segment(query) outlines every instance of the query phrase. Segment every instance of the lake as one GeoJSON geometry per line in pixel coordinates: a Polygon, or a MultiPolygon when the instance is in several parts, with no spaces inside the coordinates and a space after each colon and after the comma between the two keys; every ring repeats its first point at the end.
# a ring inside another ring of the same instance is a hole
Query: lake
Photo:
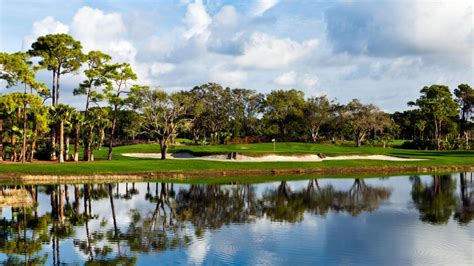
{"type": "Polygon", "coordinates": [[[293,181],[276,181],[254,184],[215,184],[211,185],[160,183],[78,184],[19,186],[3,185],[0,197],[2,223],[0,227],[0,263],[6,264],[35,263],[53,265],[72,263],[139,265],[172,264],[211,265],[220,264],[253,265],[307,265],[311,264],[330,265],[406,265],[410,264],[473,265],[474,227],[474,173],[458,173],[445,175],[400,176],[377,178],[316,179],[293,181]]]}

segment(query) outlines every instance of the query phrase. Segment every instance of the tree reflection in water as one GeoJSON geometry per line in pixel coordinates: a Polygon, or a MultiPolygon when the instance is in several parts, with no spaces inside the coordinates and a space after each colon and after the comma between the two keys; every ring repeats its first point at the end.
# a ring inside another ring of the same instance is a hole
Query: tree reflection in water
{"type": "Polygon", "coordinates": [[[425,222],[436,224],[443,224],[447,223],[456,207],[456,195],[455,197],[456,181],[449,175],[433,175],[431,183],[423,183],[419,176],[411,176],[412,183],[412,198],[415,205],[420,213],[420,219],[425,222]]]}
{"type": "Polygon", "coordinates": [[[473,173],[460,173],[460,196],[461,200],[456,209],[456,214],[455,212],[454,218],[461,224],[467,224],[474,219],[474,190],[473,173]]]}
{"type": "MultiPolygon", "coordinates": [[[[65,262],[60,247],[63,239],[72,239],[75,248],[87,258],[85,263],[90,265],[115,264],[130,265],[136,262],[136,253],[159,252],[186,247],[192,242],[194,237],[200,238],[206,230],[218,229],[225,225],[240,223],[251,223],[259,219],[267,219],[277,222],[295,223],[303,221],[305,213],[313,215],[325,216],[330,212],[337,213],[344,212],[354,216],[377,210],[382,202],[390,198],[391,190],[384,187],[369,185],[362,179],[356,178],[350,188],[345,190],[337,189],[331,185],[320,186],[318,179],[312,179],[301,189],[296,189],[286,181],[281,181],[278,186],[264,190],[259,196],[256,190],[257,185],[248,184],[236,185],[197,185],[181,186],[176,193],[173,183],[147,183],[142,192],[133,183],[116,184],[53,185],[43,186],[1,186],[0,206],[8,205],[11,209],[12,217],[2,219],[0,234],[0,252],[7,254],[6,264],[42,264],[48,260],[57,265],[65,262]],[[123,221],[119,221],[117,207],[136,197],[144,199],[149,205],[128,210],[129,222],[124,226],[123,221]],[[38,215],[38,194],[48,195],[49,211],[38,215]],[[111,210],[106,214],[94,209],[100,201],[111,210]],[[5,195],[18,195],[16,204],[5,195]]],[[[420,214],[420,220],[436,224],[446,223],[452,215],[460,224],[466,224],[473,220],[473,178],[461,173],[459,198],[455,192],[457,182],[448,175],[433,175],[431,182],[425,183],[417,176],[411,177],[412,186],[411,197],[420,214]]]]}

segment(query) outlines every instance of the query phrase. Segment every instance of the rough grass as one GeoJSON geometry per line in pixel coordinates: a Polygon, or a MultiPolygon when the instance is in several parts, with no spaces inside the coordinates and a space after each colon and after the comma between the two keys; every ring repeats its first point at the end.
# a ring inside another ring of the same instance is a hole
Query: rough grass
{"type": "MultiPolygon", "coordinates": [[[[77,163],[69,162],[62,164],[52,162],[0,164],[0,172],[7,173],[54,174],[100,174],[123,173],[145,173],[175,171],[235,170],[256,169],[268,170],[273,169],[294,169],[352,167],[377,167],[402,166],[411,167],[470,166],[474,166],[474,151],[433,151],[409,150],[393,148],[344,146],[325,144],[293,143],[276,143],[276,154],[309,154],[322,153],[328,156],[349,155],[368,155],[375,154],[412,158],[429,159],[424,161],[399,162],[368,160],[355,160],[312,162],[250,162],[191,160],[168,160],[144,159],[125,157],[120,154],[137,152],[144,153],[159,153],[159,144],[145,144],[115,147],[112,161],[106,161],[107,149],[103,149],[95,152],[96,162],[81,162],[77,163]]],[[[273,153],[273,143],[263,143],[259,144],[253,144],[201,146],[170,146],[170,152],[190,152],[198,154],[211,154],[233,152],[256,156],[273,153]]]]}

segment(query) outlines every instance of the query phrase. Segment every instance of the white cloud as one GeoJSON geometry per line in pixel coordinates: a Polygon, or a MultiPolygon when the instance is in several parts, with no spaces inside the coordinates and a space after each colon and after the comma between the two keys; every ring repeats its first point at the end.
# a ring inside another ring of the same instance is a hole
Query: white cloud
{"type": "Polygon", "coordinates": [[[220,26],[229,28],[237,26],[237,25],[239,21],[239,15],[234,7],[232,6],[227,5],[227,6],[222,7],[220,11],[213,17],[213,23],[214,23],[220,26]]]}
{"type": "Polygon", "coordinates": [[[256,0],[251,10],[251,15],[256,16],[262,16],[265,12],[273,7],[278,4],[279,0],[256,0]]]}
{"type": "Polygon", "coordinates": [[[56,21],[53,17],[49,16],[41,20],[33,23],[31,34],[25,37],[23,41],[23,49],[25,50],[29,49],[32,43],[40,36],[49,34],[68,33],[69,31],[69,26],[58,21],[56,21]]]}
{"type": "Polygon", "coordinates": [[[306,88],[314,88],[318,84],[319,80],[317,76],[313,75],[306,74],[302,81],[306,88]]]}
{"type": "Polygon", "coordinates": [[[421,51],[428,52],[452,52],[457,53],[462,52],[473,53],[474,44],[473,1],[457,0],[459,1],[448,1],[432,2],[428,5],[426,1],[414,1],[409,8],[404,7],[399,14],[400,18],[398,20],[399,24],[397,30],[399,34],[400,38],[404,38],[415,47],[421,51]]]}
{"type": "MultiPolygon", "coordinates": [[[[253,1],[250,5],[242,4],[222,5],[222,1],[208,1],[183,0],[157,5],[139,3],[128,9],[121,5],[110,4],[110,8],[82,7],[72,11],[73,17],[61,18],[65,23],[56,20],[59,16],[45,17],[52,14],[49,10],[32,18],[27,34],[19,29],[17,34],[24,39],[24,48],[28,49],[32,41],[42,34],[64,32],[81,41],[86,51],[94,49],[110,54],[115,62],[129,62],[139,77],[138,84],[184,89],[211,81],[219,82],[224,86],[253,88],[265,93],[277,86],[291,86],[305,91],[306,95],[317,95],[325,90],[329,98],[338,98],[342,103],[359,96],[363,101],[379,104],[383,109],[392,111],[403,109],[407,101],[415,99],[423,86],[439,82],[454,87],[461,83],[473,83],[473,46],[472,3],[463,0],[430,2],[420,1],[384,1],[375,3],[331,3],[320,9],[321,5],[305,1],[300,3],[285,1],[285,7],[308,11],[300,13],[285,12],[282,8],[274,8],[278,1],[253,1]],[[315,28],[315,20],[322,26],[315,28]],[[273,16],[266,16],[270,9],[273,16]],[[131,10],[126,12],[110,10],[131,10]]],[[[62,81],[62,102],[78,105],[79,97],[73,97],[71,91],[85,77],[81,75],[68,75],[62,81]]],[[[51,83],[51,74],[45,70],[38,73],[37,77],[41,82],[51,83]]],[[[4,27],[16,30],[20,20],[14,22],[7,19],[4,27]]],[[[7,42],[12,43],[15,38],[8,35],[7,42]]]]}
{"type": "Polygon", "coordinates": [[[276,79],[275,77],[274,83],[275,83],[282,86],[287,86],[295,84],[297,75],[295,71],[290,71],[279,75],[276,79]]]}
{"type": "Polygon", "coordinates": [[[243,81],[247,80],[248,75],[247,72],[240,70],[230,70],[223,66],[224,65],[220,65],[216,67],[214,67],[211,71],[210,77],[212,80],[212,82],[216,82],[222,84],[226,86],[237,86],[241,85],[243,81]]]}
{"type": "Polygon", "coordinates": [[[151,64],[150,68],[150,72],[152,76],[158,76],[162,74],[168,73],[174,70],[175,69],[175,65],[170,63],[154,62],[156,63],[151,64]]]}
{"type": "Polygon", "coordinates": [[[337,52],[347,52],[357,54],[366,54],[382,56],[414,54],[443,53],[471,53],[474,46],[473,1],[464,0],[450,1],[435,1],[416,0],[412,1],[386,1],[361,3],[345,2],[338,4],[326,11],[327,33],[337,52]]]}
{"type": "Polygon", "coordinates": [[[202,0],[196,0],[195,2],[188,5],[187,10],[185,17],[183,21],[188,27],[183,36],[187,39],[197,36],[201,37],[203,40],[207,40],[209,33],[208,28],[211,23],[212,19],[208,14],[205,7],[202,2],[202,0]]]}
{"type": "Polygon", "coordinates": [[[114,61],[119,62],[124,61],[133,63],[137,51],[133,44],[128,40],[126,40],[124,36],[127,30],[121,14],[117,13],[111,13],[107,14],[100,10],[86,6],[79,9],[74,16],[71,25],[71,34],[76,38],[82,42],[85,52],[92,50],[100,50],[111,55],[114,61]]]}
{"type": "Polygon", "coordinates": [[[311,52],[318,43],[318,41],[314,39],[300,43],[294,41],[288,38],[280,39],[264,33],[257,32],[252,34],[249,40],[244,45],[244,51],[242,55],[237,57],[236,60],[237,64],[246,67],[268,69],[275,69],[285,67],[311,52]]]}

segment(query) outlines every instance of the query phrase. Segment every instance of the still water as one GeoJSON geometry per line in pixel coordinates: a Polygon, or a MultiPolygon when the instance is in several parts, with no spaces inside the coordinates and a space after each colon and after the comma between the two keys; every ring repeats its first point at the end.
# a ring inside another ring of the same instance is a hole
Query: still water
{"type": "Polygon", "coordinates": [[[0,263],[7,264],[91,264],[132,265],[179,264],[206,265],[210,264],[325,265],[405,265],[412,264],[473,265],[474,229],[474,197],[473,172],[447,175],[401,176],[382,178],[318,179],[298,181],[282,181],[254,184],[195,185],[164,183],[138,183],[22,186],[2,186],[0,194],[1,217],[0,234],[0,263]]]}

